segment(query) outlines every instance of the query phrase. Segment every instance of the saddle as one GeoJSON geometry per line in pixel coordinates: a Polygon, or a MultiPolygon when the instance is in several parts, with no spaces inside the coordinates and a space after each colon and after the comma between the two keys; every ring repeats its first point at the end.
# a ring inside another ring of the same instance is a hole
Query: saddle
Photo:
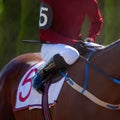
{"type": "MultiPolygon", "coordinates": [[[[91,42],[86,42],[80,41],[80,46],[82,51],[80,52],[81,56],[83,56],[88,53],[91,52],[101,50],[104,48],[105,48],[105,47],[99,44],[98,44],[91,42]]],[[[42,90],[40,91],[43,91],[44,87],[45,86],[47,81],[50,80],[51,85],[53,83],[59,82],[57,81],[61,80],[62,76],[63,77],[60,73],[62,71],[62,72],[66,72],[68,70],[64,71],[66,70],[58,70],[60,71],[54,71],[49,75],[48,76],[44,81],[43,79],[44,83],[42,87],[42,90]]]]}

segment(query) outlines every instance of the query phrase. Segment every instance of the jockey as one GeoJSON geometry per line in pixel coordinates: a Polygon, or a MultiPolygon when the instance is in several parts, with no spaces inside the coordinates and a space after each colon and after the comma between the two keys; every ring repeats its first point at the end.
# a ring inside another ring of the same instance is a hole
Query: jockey
{"type": "Polygon", "coordinates": [[[99,9],[97,0],[47,0],[41,0],[40,15],[39,28],[40,26],[40,40],[42,43],[41,51],[41,55],[46,64],[44,68],[41,70],[39,72],[33,79],[33,87],[39,92],[43,81],[46,77],[47,76],[54,71],[67,68],[71,65],[76,62],[82,52],[82,48],[81,50],[79,46],[80,46],[79,41],[80,40],[82,39],[82,35],[80,34],[82,26],[83,23],[86,16],[88,16],[90,23],[88,34],[85,40],[84,41],[94,42],[94,41],[101,31],[103,20],[99,9]]]}

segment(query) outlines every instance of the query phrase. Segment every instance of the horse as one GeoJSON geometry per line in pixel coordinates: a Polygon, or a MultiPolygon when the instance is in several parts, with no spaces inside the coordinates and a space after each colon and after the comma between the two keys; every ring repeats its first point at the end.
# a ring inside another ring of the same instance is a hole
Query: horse
{"type": "MultiPolygon", "coordinates": [[[[68,69],[67,74],[66,80],[63,85],[60,94],[56,103],[53,107],[49,108],[52,115],[52,119],[55,120],[87,120],[91,119],[96,120],[114,120],[112,119],[119,120],[120,118],[120,109],[119,111],[120,97],[119,93],[120,87],[119,83],[120,77],[120,61],[119,63],[120,57],[120,40],[118,40],[106,46],[105,48],[98,50],[92,54],[88,61],[88,58],[87,60],[89,53],[85,55],[82,57],[80,57],[78,61],[68,69]],[[72,82],[76,83],[79,87],[82,86],[82,92],[76,90],[68,84],[68,82],[72,82]],[[115,82],[110,79],[114,77],[116,82],[115,82]],[[87,76],[87,82],[85,82],[86,76],[87,76]],[[85,83],[87,83],[88,84],[84,87],[85,83]],[[86,69],[86,63],[87,65],[87,70],[86,69]]],[[[43,61],[41,57],[40,58],[40,53],[27,53],[22,55],[21,55],[13,59],[1,70],[0,75],[0,120],[44,120],[43,114],[41,109],[34,109],[30,110],[26,109],[18,111],[14,111],[13,109],[15,100],[15,96],[18,85],[20,81],[26,70],[34,64],[43,61]]]]}

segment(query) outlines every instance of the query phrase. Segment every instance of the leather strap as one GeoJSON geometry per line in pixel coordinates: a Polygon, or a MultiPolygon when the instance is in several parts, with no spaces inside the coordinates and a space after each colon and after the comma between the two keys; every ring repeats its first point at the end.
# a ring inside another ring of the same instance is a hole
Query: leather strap
{"type": "Polygon", "coordinates": [[[48,92],[51,81],[50,77],[49,79],[48,77],[49,81],[48,79],[44,88],[42,99],[42,108],[43,112],[44,120],[52,120],[51,112],[50,111],[48,101],[48,92]]]}

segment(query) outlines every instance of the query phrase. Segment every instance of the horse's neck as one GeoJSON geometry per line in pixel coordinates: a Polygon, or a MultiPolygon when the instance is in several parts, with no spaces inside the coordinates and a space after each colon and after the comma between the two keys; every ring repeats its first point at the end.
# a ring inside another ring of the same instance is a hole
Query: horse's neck
{"type": "Polygon", "coordinates": [[[119,77],[120,79],[120,71],[119,73],[120,69],[119,71],[120,67],[120,61],[119,63],[120,57],[120,52],[119,54],[120,50],[120,41],[118,41],[110,45],[101,51],[97,53],[96,54],[94,57],[92,61],[99,67],[109,74],[113,76],[119,77]]]}

